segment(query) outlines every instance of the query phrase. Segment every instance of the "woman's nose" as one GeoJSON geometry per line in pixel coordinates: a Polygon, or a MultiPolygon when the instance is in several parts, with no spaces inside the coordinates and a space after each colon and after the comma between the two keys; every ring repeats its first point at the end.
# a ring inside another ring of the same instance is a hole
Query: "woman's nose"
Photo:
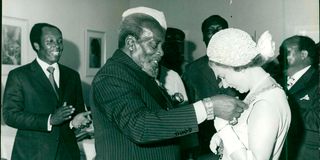
{"type": "Polygon", "coordinates": [[[226,88],[228,88],[228,84],[225,82],[226,81],[222,79],[219,84],[220,89],[221,87],[226,88]]]}

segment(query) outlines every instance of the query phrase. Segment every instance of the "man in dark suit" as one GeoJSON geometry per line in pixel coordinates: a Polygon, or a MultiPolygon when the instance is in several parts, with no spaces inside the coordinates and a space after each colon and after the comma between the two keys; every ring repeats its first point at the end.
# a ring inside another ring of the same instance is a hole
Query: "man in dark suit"
{"type": "Polygon", "coordinates": [[[172,103],[165,92],[158,85],[155,80],[158,74],[159,67],[158,63],[163,55],[162,45],[164,40],[166,25],[164,14],[160,11],[144,7],[139,7],[126,10],[123,14],[123,19],[120,28],[118,46],[119,48],[100,70],[95,77],[92,84],[93,90],[93,99],[95,104],[92,108],[93,123],[95,130],[95,134],[96,160],[118,159],[141,160],[171,160],[180,159],[180,155],[179,146],[175,138],[198,131],[198,124],[202,122],[206,119],[213,119],[214,115],[229,120],[234,117],[238,117],[245,106],[242,102],[231,97],[223,96],[211,97],[193,104],[176,108],[172,103]]]}
{"type": "Polygon", "coordinates": [[[287,139],[287,158],[290,160],[303,160],[320,159],[320,153],[320,111],[319,100],[320,96],[319,91],[319,80],[318,59],[319,55],[317,54],[315,42],[310,37],[296,35],[284,40],[280,47],[280,55],[278,58],[284,73],[283,87],[287,90],[288,100],[290,105],[292,116],[292,120],[287,139]]]}
{"type": "Polygon", "coordinates": [[[80,160],[80,154],[74,132],[71,128],[78,128],[87,125],[90,121],[85,117],[91,112],[85,112],[80,78],[79,74],[66,66],[57,63],[59,60],[63,50],[63,39],[61,31],[55,26],[45,23],[38,23],[33,26],[30,35],[31,45],[37,54],[37,58],[32,62],[9,72],[4,94],[4,106],[3,110],[4,120],[8,125],[18,129],[16,136],[12,153],[12,159],[22,160],[23,159],[28,160],[32,159],[43,160],[80,160]]]}
{"type": "MultiPolygon", "coordinates": [[[[187,65],[182,77],[185,84],[186,89],[189,101],[193,103],[206,97],[221,94],[226,94],[232,96],[238,96],[236,91],[230,88],[226,89],[219,86],[219,81],[215,75],[213,71],[208,64],[208,59],[207,55],[202,57],[187,65]]],[[[212,159],[212,153],[209,147],[210,142],[211,138],[216,131],[213,127],[213,121],[206,121],[199,126],[199,132],[182,138],[182,140],[186,143],[182,144],[185,151],[184,156],[190,159],[191,158],[202,157],[202,159],[212,159]]],[[[228,28],[228,24],[225,19],[218,15],[212,15],[204,20],[201,27],[204,42],[207,48],[207,46],[212,36],[220,30],[228,28]]]]}

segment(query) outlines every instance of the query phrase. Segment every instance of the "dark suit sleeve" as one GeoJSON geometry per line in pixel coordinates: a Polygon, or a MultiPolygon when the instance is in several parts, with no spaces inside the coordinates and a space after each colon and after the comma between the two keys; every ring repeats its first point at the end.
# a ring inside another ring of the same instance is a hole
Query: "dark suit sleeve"
{"type": "Polygon", "coordinates": [[[198,131],[198,127],[194,108],[190,106],[182,107],[167,111],[161,108],[149,94],[149,93],[139,86],[137,82],[133,82],[132,77],[126,76],[128,74],[124,73],[114,76],[116,75],[101,76],[100,79],[95,81],[93,85],[93,96],[96,107],[98,107],[100,112],[107,116],[107,119],[113,123],[124,135],[134,142],[142,144],[167,139],[178,137],[198,131]]]}
{"type": "Polygon", "coordinates": [[[76,73],[75,79],[74,83],[75,81],[75,89],[76,89],[74,94],[76,94],[76,113],[80,113],[85,111],[83,96],[81,81],[80,77],[78,73],[76,73]]]}
{"type": "Polygon", "coordinates": [[[50,114],[40,114],[32,113],[25,111],[25,105],[24,101],[25,97],[22,84],[22,80],[18,72],[10,72],[7,81],[4,94],[4,105],[3,112],[4,120],[8,125],[19,129],[30,130],[43,131],[47,131],[47,123],[49,115],[50,114]]]}

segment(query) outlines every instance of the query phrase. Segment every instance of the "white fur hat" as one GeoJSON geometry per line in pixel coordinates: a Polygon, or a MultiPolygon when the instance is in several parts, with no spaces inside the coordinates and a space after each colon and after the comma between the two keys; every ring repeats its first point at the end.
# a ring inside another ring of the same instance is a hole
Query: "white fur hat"
{"type": "Polygon", "coordinates": [[[161,26],[165,29],[167,29],[167,26],[165,17],[164,13],[155,9],[146,7],[137,7],[135,8],[131,8],[123,12],[122,16],[122,20],[126,19],[124,18],[132,14],[138,13],[142,13],[150,16],[157,20],[161,26]]]}
{"type": "Polygon", "coordinates": [[[256,48],[256,43],[254,42],[249,34],[239,29],[232,28],[228,28],[220,31],[213,35],[211,38],[207,48],[207,54],[210,60],[221,64],[233,67],[242,66],[248,64],[254,57],[258,55],[258,51],[256,48]]]}

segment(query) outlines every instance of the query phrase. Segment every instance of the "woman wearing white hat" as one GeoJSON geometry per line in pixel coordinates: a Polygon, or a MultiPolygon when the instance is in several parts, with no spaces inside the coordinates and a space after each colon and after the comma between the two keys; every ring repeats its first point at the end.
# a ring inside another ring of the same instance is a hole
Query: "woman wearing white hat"
{"type": "Polygon", "coordinates": [[[210,41],[207,50],[207,54],[209,58],[209,64],[216,74],[221,80],[220,84],[224,87],[231,87],[236,89],[242,93],[249,92],[244,101],[249,107],[241,116],[232,123],[219,118],[215,118],[215,127],[217,132],[212,138],[210,146],[211,150],[215,153],[219,152],[224,160],[231,159],[237,160],[272,159],[279,159],[280,154],[288,131],[291,119],[291,115],[288,103],[284,92],[271,76],[261,68],[261,65],[275,58],[274,49],[274,43],[270,34],[268,31],[262,34],[257,44],[253,41],[248,33],[238,29],[231,28],[220,31],[213,36],[210,41]]]}

